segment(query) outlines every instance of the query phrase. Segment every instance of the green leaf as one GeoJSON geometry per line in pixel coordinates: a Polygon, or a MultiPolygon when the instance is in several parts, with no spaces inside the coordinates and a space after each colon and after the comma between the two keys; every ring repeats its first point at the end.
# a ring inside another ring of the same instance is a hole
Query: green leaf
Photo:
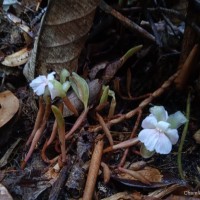
{"type": "Polygon", "coordinates": [[[109,86],[103,86],[102,88],[103,92],[100,100],[100,104],[105,103],[107,101],[108,97],[109,90],[109,86]]]}
{"type": "Polygon", "coordinates": [[[53,112],[55,117],[58,124],[58,127],[61,129],[63,129],[64,125],[65,127],[64,120],[63,116],[61,112],[56,106],[52,105],[51,108],[53,112]]]}
{"type": "Polygon", "coordinates": [[[164,107],[162,106],[154,106],[150,108],[150,113],[154,115],[158,121],[166,121],[167,119],[167,113],[164,107]]]}
{"type": "Polygon", "coordinates": [[[140,50],[142,49],[143,45],[140,45],[136,46],[130,49],[125,53],[121,59],[123,60],[123,63],[125,63],[129,58],[140,50]]]}
{"type": "Polygon", "coordinates": [[[71,85],[69,81],[66,81],[66,82],[62,84],[62,88],[66,93],[68,91],[71,85]]]}
{"type": "Polygon", "coordinates": [[[70,76],[70,74],[68,70],[67,69],[63,69],[60,73],[60,80],[61,84],[65,83],[66,82],[66,78],[70,76]]]}
{"type": "Polygon", "coordinates": [[[140,148],[140,153],[143,158],[148,158],[152,157],[155,153],[155,151],[151,151],[147,150],[144,144],[142,144],[140,148]]]}
{"type": "Polygon", "coordinates": [[[54,80],[51,81],[54,87],[53,90],[55,91],[55,95],[56,94],[60,97],[62,98],[66,96],[66,94],[64,90],[63,89],[62,84],[58,81],[54,79],[54,80]]]}
{"type": "Polygon", "coordinates": [[[87,82],[81,77],[76,73],[74,72],[72,72],[72,76],[70,77],[69,78],[71,85],[74,91],[78,97],[83,103],[84,104],[84,108],[86,109],[88,105],[89,95],[89,88],[87,82]]]}
{"type": "Polygon", "coordinates": [[[167,120],[168,124],[169,122],[171,126],[170,127],[170,128],[175,129],[179,128],[180,126],[187,122],[187,118],[179,111],[177,111],[177,112],[169,116],[169,118],[167,120]]]}

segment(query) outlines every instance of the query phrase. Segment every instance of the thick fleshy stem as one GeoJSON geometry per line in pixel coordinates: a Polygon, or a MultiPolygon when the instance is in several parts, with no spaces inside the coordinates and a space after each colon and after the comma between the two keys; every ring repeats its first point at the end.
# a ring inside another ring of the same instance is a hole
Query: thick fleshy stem
{"type": "Polygon", "coordinates": [[[74,113],[75,116],[78,116],[78,112],[74,105],[73,105],[67,96],[63,97],[62,99],[66,107],[73,113],[74,113]]]}
{"type": "Polygon", "coordinates": [[[24,160],[21,165],[21,168],[24,169],[34,150],[36,145],[38,142],[46,126],[47,121],[49,117],[51,110],[51,102],[50,97],[46,97],[46,101],[45,112],[43,118],[42,123],[40,127],[36,132],[33,138],[31,145],[27,154],[24,160]]]}
{"type": "MultiPolygon", "coordinates": [[[[56,120],[55,119],[53,126],[53,127],[50,138],[46,140],[46,141],[43,146],[41,153],[41,156],[44,162],[48,163],[52,163],[55,162],[55,159],[50,160],[47,156],[46,153],[46,151],[50,144],[52,144],[52,143],[56,137],[56,136],[58,129],[58,125],[56,120]]],[[[62,103],[58,106],[60,110],[62,113],[63,111],[63,105],[62,103]]]]}
{"type": "Polygon", "coordinates": [[[62,163],[65,163],[66,161],[66,155],[65,148],[66,150],[65,139],[65,124],[64,119],[62,115],[62,113],[56,106],[52,105],[51,107],[57,122],[58,126],[58,133],[60,144],[62,158],[61,162],[62,160],[62,163]]]}
{"type": "Polygon", "coordinates": [[[65,140],[68,140],[72,135],[80,126],[86,117],[89,110],[89,107],[85,108],[87,109],[84,109],[80,116],[79,116],[71,129],[65,136],[65,140]]]}
{"type": "Polygon", "coordinates": [[[44,112],[45,108],[44,110],[43,98],[41,96],[39,99],[39,108],[36,118],[35,122],[34,127],[31,134],[28,139],[25,145],[28,146],[29,146],[36,132],[39,128],[41,124],[43,116],[44,116],[44,112]]]}

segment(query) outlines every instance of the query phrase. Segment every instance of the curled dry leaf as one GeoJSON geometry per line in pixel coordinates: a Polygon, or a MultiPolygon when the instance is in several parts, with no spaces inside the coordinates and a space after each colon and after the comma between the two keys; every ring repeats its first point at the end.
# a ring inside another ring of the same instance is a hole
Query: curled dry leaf
{"type": "Polygon", "coordinates": [[[72,0],[61,0],[57,1],[53,0],[49,0],[48,8],[46,13],[43,19],[42,26],[40,30],[38,39],[35,41],[34,48],[32,53],[31,58],[27,64],[24,69],[24,74],[28,80],[32,80],[35,74],[46,74],[50,69],[59,73],[63,68],[67,68],[70,72],[72,71],[76,71],[78,64],[78,58],[84,45],[86,39],[89,31],[92,25],[95,10],[99,3],[99,0],[72,0]]]}
{"type": "MultiPolygon", "coordinates": [[[[95,104],[95,101],[97,101],[97,98],[100,92],[102,87],[102,83],[97,79],[94,80],[90,82],[89,81],[88,87],[89,85],[89,105],[91,105],[95,104]]],[[[81,101],[77,96],[75,93],[76,92],[73,92],[69,94],[68,97],[71,102],[75,108],[79,111],[83,110],[84,107],[82,102],[81,101]]],[[[72,114],[72,112],[65,106],[63,111],[63,115],[64,117],[71,116],[72,114]]]]}
{"type": "Polygon", "coordinates": [[[26,63],[29,57],[30,50],[27,49],[29,48],[24,48],[20,50],[19,51],[5,57],[5,59],[1,63],[6,66],[11,67],[16,67],[18,66],[26,63]]]}
{"type": "Polygon", "coordinates": [[[4,185],[0,184],[0,198],[6,200],[13,200],[12,196],[10,194],[4,185]]]}
{"type": "MultiPolygon", "coordinates": [[[[139,173],[146,179],[150,182],[160,182],[162,181],[162,177],[163,177],[159,170],[155,168],[149,167],[145,167],[144,169],[137,171],[139,173]]],[[[123,173],[118,175],[119,176],[122,178],[124,178],[132,180],[137,180],[136,178],[127,174],[123,173]]]]}
{"type": "Polygon", "coordinates": [[[165,174],[161,174],[159,170],[151,167],[146,167],[142,170],[136,171],[134,172],[138,172],[144,176],[151,184],[152,185],[148,185],[141,182],[137,180],[137,179],[130,175],[125,173],[118,174],[116,175],[112,175],[112,178],[116,180],[125,185],[133,187],[144,188],[156,188],[165,187],[169,185],[177,183],[177,184],[182,185],[186,185],[186,182],[182,180],[176,178],[170,175],[169,173],[165,174]]]}
{"type": "Polygon", "coordinates": [[[19,101],[18,99],[12,92],[8,91],[3,91],[5,92],[0,93],[0,117],[1,115],[0,122],[0,127],[2,127],[4,125],[15,115],[19,108],[19,101]]]}

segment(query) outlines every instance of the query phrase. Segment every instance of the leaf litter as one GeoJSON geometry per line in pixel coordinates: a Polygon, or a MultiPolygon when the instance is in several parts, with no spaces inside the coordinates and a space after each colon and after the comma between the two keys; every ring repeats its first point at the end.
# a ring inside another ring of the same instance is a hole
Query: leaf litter
{"type": "MultiPolygon", "coordinates": [[[[179,110],[184,112],[188,90],[178,91],[173,86],[174,80],[178,78],[182,85],[188,84],[187,78],[180,78],[178,67],[178,56],[180,52],[182,39],[176,35],[181,34],[176,23],[172,17],[173,26],[169,26],[169,18],[165,16],[167,11],[162,8],[156,10],[155,5],[150,2],[146,5],[149,17],[159,11],[168,29],[161,29],[156,33],[153,24],[159,27],[157,16],[144,18],[150,21],[135,25],[134,21],[141,20],[134,14],[141,11],[142,2],[128,2],[131,6],[125,1],[119,1],[119,5],[102,3],[97,11],[91,35],[95,32],[98,37],[89,38],[81,55],[79,65],[74,65],[78,70],[79,75],[83,75],[89,87],[89,95],[87,113],[79,122],[77,127],[73,128],[77,118],[68,108],[64,107],[63,113],[66,131],[66,164],[60,159],[62,143],[58,140],[57,127],[52,142],[45,150],[45,156],[53,161],[50,165],[41,159],[40,153],[51,134],[55,120],[52,114],[47,117],[41,136],[33,148],[33,153],[24,170],[20,170],[20,164],[28,150],[22,146],[12,151],[13,145],[17,145],[12,140],[13,135],[17,137],[21,135],[26,142],[33,128],[33,122],[29,121],[37,116],[27,113],[20,113],[19,124],[16,130],[12,128],[12,133],[7,143],[3,143],[4,150],[1,154],[2,169],[6,175],[2,182],[13,196],[22,199],[42,199],[75,198],[92,199],[93,194],[97,199],[158,199],[162,198],[167,199],[169,195],[173,197],[182,198],[185,191],[191,191],[191,199],[198,195],[198,184],[200,179],[198,171],[200,163],[198,152],[198,123],[200,116],[194,108],[198,101],[198,75],[195,80],[188,83],[192,89],[192,115],[189,125],[189,133],[184,144],[184,150],[181,154],[185,180],[182,180],[178,174],[176,153],[179,144],[175,146],[171,154],[164,156],[156,154],[149,158],[143,159],[141,164],[134,164],[141,160],[140,145],[136,137],[139,132],[141,120],[148,114],[147,108],[152,104],[165,106],[172,112],[179,110]],[[115,108],[112,115],[108,115],[114,99],[108,96],[101,105],[100,101],[104,86],[115,93],[115,108]],[[126,59],[126,53],[134,47],[143,48],[126,59]],[[102,20],[106,12],[115,18],[107,22],[108,26],[102,20]],[[109,38],[116,38],[115,44],[109,42],[109,38]],[[101,40],[108,41],[99,45],[101,40]],[[96,55],[97,50],[88,47],[99,48],[96,55]],[[179,196],[173,195],[180,191],[179,196]],[[172,44],[172,37],[176,43],[172,44]],[[126,29],[132,30],[132,34],[126,29]],[[175,33],[172,29],[177,28],[175,33]]],[[[41,4],[37,2],[33,5],[23,0],[16,8],[16,1],[7,12],[11,12],[31,29],[24,29],[19,26],[18,32],[22,39],[21,44],[13,42],[12,47],[5,43],[9,37],[4,31],[5,41],[1,40],[1,50],[4,60],[2,64],[7,63],[8,69],[2,67],[3,73],[7,71],[5,78],[1,78],[3,91],[13,88],[10,84],[13,74],[17,77],[26,62],[29,55],[28,47],[32,39],[27,39],[27,34],[32,33],[33,29],[40,25],[40,18],[36,18],[46,9],[47,3],[41,4]],[[10,75],[9,69],[12,65],[16,68],[10,75]],[[26,50],[20,54],[20,49],[26,50]],[[40,5],[43,7],[33,10],[40,5]],[[22,11],[18,10],[20,4],[22,11]],[[13,9],[17,11],[13,13],[13,9]]],[[[61,57],[50,51],[38,56],[38,52],[42,52],[43,47],[50,48],[52,39],[52,31],[48,29],[55,17],[47,12],[48,17],[45,22],[44,29],[41,33],[42,41],[38,46],[39,51],[34,47],[31,57],[32,66],[26,76],[28,80],[32,79],[35,73],[42,76],[41,71],[47,74],[52,70],[59,72],[63,65],[54,59],[61,57]],[[45,30],[50,39],[50,43],[46,43],[45,30]],[[41,64],[45,60],[49,62],[48,66],[41,64]]],[[[1,114],[3,120],[1,130],[11,122],[19,109],[19,101],[23,95],[19,95],[21,87],[27,86],[27,81],[19,78],[19,85],[15,85],[13,92],[17,95],[19,99],[10,95],[1,114]],[[15,104],[11,104],[12,97],[15,104]]],[[[80,99],[83,94],[79,96],[71,90],[67,94],[70,101],[80,114],[85,107],[80,99]]],[[[187,70],[181,74],[186,73],[196,58],[196,54],[192,54],[185,63],[187,70]]],[[[84,38],[74,56],[76,62],[86,38],[84,38]]],[[[32,101],[30,105],[37,105],[38,99],[32,96],[29,90],[26,90],[32,101]]],[[[51,102],[54,106],[58,106],[62,101],[58,98],[51,102]]],[[[82,17],[89,23],[87,27],[91,27],[92,18],[82,17]]],[[[55,10],[59,9],[62,3],[56,2],[55,10]]],[[[84,35],[87,35],[89,28],[85,28],[84,35]]],[[[170,3],[164,6],[174,9],[170,3]]],[[[61,37],[60,42],[64,42],[65,38],[61,37]]],[[[96,3],[89,8],[96,8],[96,3]]],[[[71,41],[72,46],[77,42],[71,41]]],[[[49,9],[55,6],[51,4],[49,9]]],[[[12,30],[8,28],[8,34],[12,30]]]]}

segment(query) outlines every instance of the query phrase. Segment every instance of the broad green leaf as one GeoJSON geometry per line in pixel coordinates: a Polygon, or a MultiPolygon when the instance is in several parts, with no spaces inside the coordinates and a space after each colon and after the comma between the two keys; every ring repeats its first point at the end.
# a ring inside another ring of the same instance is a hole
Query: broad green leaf
{"type": "Polygon", "coordinates": [[[64,123],[64,119],[63,116],[61,112],[56,106],[52,105],[51,108],[53,112],[55,117],[58,124],[58,126],[61,130],[63,127],[64,125],[65,127],[64,123]]]}
{"type": "Polygon", "coordinates": [[[109,90],[109,86],[103,86],[102,88],[103,92],[100,100],[100,104],[105,103],[107,101],[108,97],[109,90]]]}
{"type": "Polygon", "coordinates": [[[70,74],[68,70],[66,69],[62,69],[62,71],[60,73],[60,80],[61,84],[64,84],[66,82],[66,78],[70,76],[70,74]]]}
{"type": "Polygon", "coordinates": [[[74,91],[78,97],[83,103],[84,104],[84,108],[86,109],[88,105],[89,93],[89,88],[87,82],[81,77],[77,74],[78,73],[73,72],[71,77],[69,77],[70,82],[72,87],[74,91]]]}
{"type": "Polygon", "coordinates": [[[147,150],[144,144],[142,144],[140,148],[140,153],[143,158],[148,158],[152,157],[155,153],[155,151],[151,151],[147,150]]]}

